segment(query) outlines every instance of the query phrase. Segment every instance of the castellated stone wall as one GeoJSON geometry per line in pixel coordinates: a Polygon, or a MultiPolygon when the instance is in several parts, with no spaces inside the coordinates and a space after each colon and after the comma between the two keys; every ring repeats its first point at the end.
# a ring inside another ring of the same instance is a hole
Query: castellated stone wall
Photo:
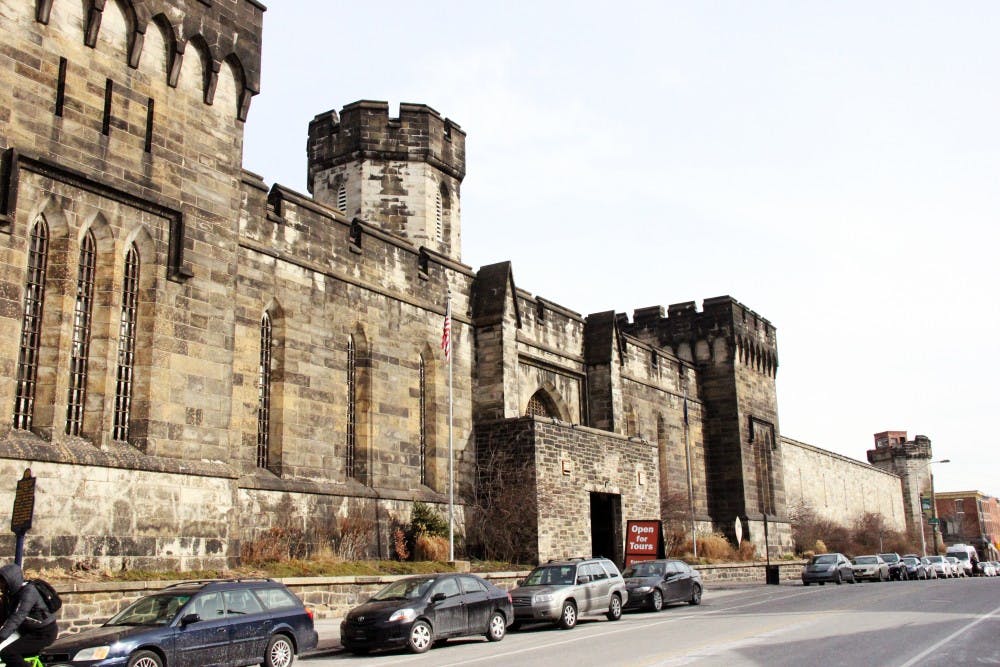
{"type": "Polygon", "coordinates": [[[850,527],[854,519],[865,513],[880,513],[890,529],[905,533],[906,527],[901,480],[899,476],[883,471],[861,462],[805,443],[782,437],[781,441],[787,502],[791,510],[804,505],[813,509],[818,516],[850,527]]]}

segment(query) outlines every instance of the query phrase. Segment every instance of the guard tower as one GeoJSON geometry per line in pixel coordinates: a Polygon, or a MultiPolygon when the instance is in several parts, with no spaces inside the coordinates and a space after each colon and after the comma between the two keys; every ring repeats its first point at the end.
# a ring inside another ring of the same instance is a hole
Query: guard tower
{"type": "Polygon", "coordinates": [[[339,115],[332,110],[316,116],[309,126],[308,153],[308,189],[317,201],[340,210],[349,218],[360,218],[387,231],[457,261],[461,261],[460,186],[465,174],[465,134],[458,125],[426,105],[401,103],[398,118],[389,118],[389,103],[378,101],[358,101],[343,108],[339,115]]]}
{"type": "Polygon", "coordinates": [[[874,434],[875,448],[867,451],[867,459],[873,466],[900,476],[902,482],[904,512],[907,530],[911,537],[920,538],[926,543],[926,535],[933,535],[935,531],[927,529],[921,506],[921,494],[933,499],[933,480],[931,468],[932,451],[930,438],[923,435],[916,435],[912,441],[907,440],[907,431],[886,431],[874,434]]]}

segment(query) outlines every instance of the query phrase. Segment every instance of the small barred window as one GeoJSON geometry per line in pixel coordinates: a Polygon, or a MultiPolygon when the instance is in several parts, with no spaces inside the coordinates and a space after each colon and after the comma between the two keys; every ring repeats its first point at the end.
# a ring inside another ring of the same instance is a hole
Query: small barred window
{"type": "Polygon", "coordinates": [[[272,323],[270,314],[265,312],[261,319],[260,334],[260,348],[258,378],[258,395],[257,468],[267,469],[269,461],[270,433],[271,372],[272,344],[272,323]]]}
{"type": "Polygon", "coordinates": [[[347,379],[347,431],[346,444],[345,473],[348,478],[353,478],[355,474],[356,417],[356,358],[355,345],[353,335],[348,342],[347,379]]]}

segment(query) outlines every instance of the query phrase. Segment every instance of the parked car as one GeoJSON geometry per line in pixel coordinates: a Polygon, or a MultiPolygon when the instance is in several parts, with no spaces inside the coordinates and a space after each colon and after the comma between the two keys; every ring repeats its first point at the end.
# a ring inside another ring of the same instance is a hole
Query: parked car
{"type": "Polygon", "coordinates": [[[925,579],[929,578],[926,565],[922,562],[920,558],[915,555],[906,555],[901,558],[907,571],[907,578],[915,580],[925,579]]]}
{"type": "Polygon", "coordinates": [[[921,557],[920,560],[924,568],[925,574],[925,579],[938,579],[938,573],[935,568],[934,563],[929,560],[929,557],[921,557]]]}
{"type": "Polygon", "coordinates": [[[980,571],[980,576],[992,577],[997,575],[996,566],[990,561],[980,561],[979,565],[980,571]]]}
{"type": "Polygon", "coordinates": [[[859,581],[863,580],[882,581],[886,581],[889,577],[889,568],[886,562],[878,555],[864,555],[852,558],[852,566],[854,578],[859,581]]]}
{"type": "Polygon", "coordinates": [[[822,585],[829,581],[840,585],[843,581],[856,582],[851,562],[842,553],[827,553],[813,556],[803,569],[802,576],[803,584],[807,586],[811,583],[818,583],[822,585]]]}
{"type": "Polygon", "coordinates": [[[945,560],[950,563],[953,576],[958,577],[965,577],[967,576],[965,568],[956,556],[945,556],[945,560]]]}
{"type": "Polygon", "coordinates": [[[549,562],[534,569],[511,593],[514,609],[515,624],[545,622],[551,622],[564,629],[569,629],[575,626],[580,615],[589,614],[605,614],[610,621],[618,620],[628,599],[628,594],[623,577],[613,562],[603,558],[591,558],[549,562]]]}
{"type": "Polygon", "coordinates": [[[416,576],[398,580],[380,590],[365,603],[350,610],[341,624],[341,642],[346,649],[359,655],[376,649],[405,647],[415,653],[424,653],[437,641],[448,638],[483,634],[489,642],[502,640],[513,617],[513,610],[509,593],[473,574],[449,573],[416,576]]]}
{"type": "Polygon", "coordinates": [[[889,578],[892,580],[898,580],[902,581],[907,579],[907,574],[906,567],[904,566],[898,553],[892,552],[878,554],[887,564],[889,568],[889,578]]]}
{"type": "Polygon", "coordinates": [[[281,583],[268,579],[229,579],[177,583],[138,600],[99,627],[63,637],[41,652],[41,659],[45,665],[65,665],[95,667],[118,665],[134,667],[203,667],[207,665],[263,665],[267,667],[289,667],[298,653],[315,648],[318,639],[311,611],[281,583]]]}
{"type": "Polygon", "coordinates": [[[942,555],[930,555],[925,557],[926,560],[933,570],[937,578],[949,578],[953,576],[952,565],[942,555]]]}
{"type": "Polygon", "coordinates": [[[662,559],[636,562],[622,573],[628,594],[626,608],[644,608],[655,612],[661,610],[665,604],[677,602],[686,602],[692,605],[700,604],[703,590],[703,585],[700,573],[682,561],[662,559]]]}

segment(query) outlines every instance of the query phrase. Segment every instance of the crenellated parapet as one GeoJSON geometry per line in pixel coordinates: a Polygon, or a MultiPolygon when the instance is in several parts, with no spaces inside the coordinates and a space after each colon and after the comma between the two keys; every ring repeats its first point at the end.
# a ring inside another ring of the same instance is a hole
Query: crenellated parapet
{"type": "Polygon", "coordinates": [[[331,110],[315,117],[309,127],[308,152],[308,189],[316,200],[336,208],[348,216],[372,221],[386,231],[432,249],[457,261],[461,261],[460,185],[465,175],[465,134],[457,124],[426,105],[401,103],[398,117],[390,118],[388,102],[362,100],[345,106],[339,114],[331,110]]]}
{"type": "Polygon", "coordinates": [[[421,104],[401,103],[398,118],[390,118],[388,102],[363,100],[344,106],[339,115],[333,110],[317,115],[310,124],[308,149],[310,193],[315,176],[337,165],[363,157],[405,161],[427,162],[460,181],[465,177],[465,133],[456,122],[442,116],[431,107],[421,104]]]}
{"type": "Polygon", "coordinates": [[[653,338],[657,344],[671,348],[679,357],[693,361],[725,361],[731,358],[741,365],[769,377],[775,377],[778,365],[776,330],[770,322],[730,296],[723,296],[703,300],[703,311],[698,311],[695,301],[670,304],[665,318],[662,305],[638,309],[633,314],[634,323],[629,327],[630,332],[641,337],[653,338]]]}
{"type": "MultiPolygon", "coordinates": [[[[125,53],[128,66],[137,70],[146,50],[147,35],[153,30],[157,32],[157,41],[162,40],[166,53],[165,75],[167,84],[175,89],[178,85],[184,60],[190,58],[198,59],[203,74],[201,86],[205,104],[213,104],[222,67],[229,67],[237,89],[238,102],[235,114],[241,120],[246,120],[251,98],[260,91],[260,74],[262,19],[265,6],[255,0],[240,0],[228,3],[207,3],[200,0],[124,0],[120,4],[103,0],[84,1],[82,41],[84,45],[95,49],[106,23],[125,22],[125,53]]],[[[35,21],[48,26],[60,8],[53,0],[35,0],[35,21]]]]}

